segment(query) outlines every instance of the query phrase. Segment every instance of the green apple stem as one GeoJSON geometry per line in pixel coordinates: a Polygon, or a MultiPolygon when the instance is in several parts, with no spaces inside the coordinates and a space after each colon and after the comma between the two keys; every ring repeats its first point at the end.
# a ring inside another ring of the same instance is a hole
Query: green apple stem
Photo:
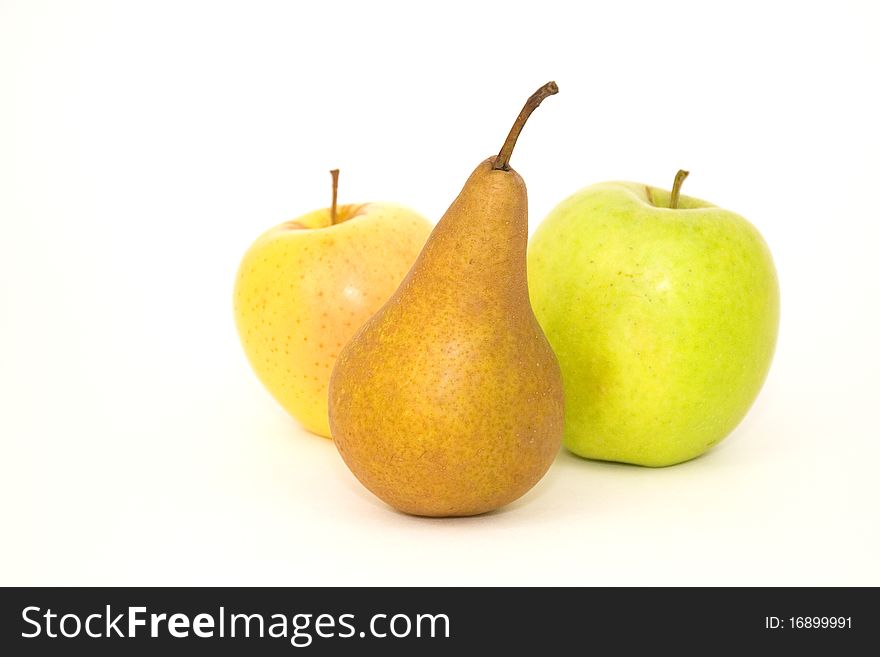
{"type": "Polygon", "coordinates": [[[330,209],[330,221],[331,225],[335,225],[337,220],[337,195],[338,189],[339,169],[334,169],[330,171],[332,179],[332,201],[330,209]]]}
{"type": "Polygon", "coordinates": [[[676,174],[672,188],[670,202],[670,209],[677,209],[679,201],[681,186],[689,174],[689,172],[684,170],[679,170],[676,174]]]}
{"type": "Polygon", "coordinates": [[[510,170],[509,161],[518,138],[524,126],[532,112],[539,106],[544,99],[551,95],[558,93],[558,87],[556,83],[552,81],[542,86],[533,94],[529,97],[514,123],[495,161],[493,169],[506,171],[510,170]]]}

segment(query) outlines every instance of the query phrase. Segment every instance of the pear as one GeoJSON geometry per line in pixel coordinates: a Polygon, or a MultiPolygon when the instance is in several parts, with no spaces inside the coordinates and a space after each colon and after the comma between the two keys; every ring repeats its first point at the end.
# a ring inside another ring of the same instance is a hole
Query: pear
{"type": "Polygon", "coordinates": [[[560,448],[563,429],[563,389],[559,364],[530,307],[526,271],[528,221],[526,188],[523,179],[509,167],[509,158],[524,123],[543,99],[559,90],[551,81],[528,99],[498,155],[479,164],[434,230],[403,282],[383,307],[354,336],[338,356],[329,385],[329,420],[333,440],[348,467],[366,488],[397,510],[420,516],[470,516],[498,509],[523,495],[543,477],[560,448]]]}

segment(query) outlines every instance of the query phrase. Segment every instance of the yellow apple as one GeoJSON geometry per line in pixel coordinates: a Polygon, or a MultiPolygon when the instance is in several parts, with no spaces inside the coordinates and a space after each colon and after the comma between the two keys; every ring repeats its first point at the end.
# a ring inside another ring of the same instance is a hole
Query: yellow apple
{"type": "Polygon", "coordinates": [[[242,346],[257,377],[281,405],[308,430],[329,438],[328,411],[328,382],[336,357],[360,326],[389,299],[415,261],[433,226],[416,212],[390,202],[335,206],[335,184],[333,207],[318,210],[272,228],[260,236],[244,255],[236,278],[234,294],[234,314],[242,346]]]}

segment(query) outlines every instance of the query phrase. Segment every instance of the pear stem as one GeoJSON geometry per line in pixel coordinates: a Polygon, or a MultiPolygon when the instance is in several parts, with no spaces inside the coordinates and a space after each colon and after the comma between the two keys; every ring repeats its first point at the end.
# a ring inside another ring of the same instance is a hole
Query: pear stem
{"type": "Polygon", "coordinates": [[[509,161],[518,138],[524,126],[532,112],[539,106],[544,99],[551,95],[558,93],[558,87],[556,83],[552,81],[542,86],[533,94],[529,97],[514,123],[495,161],[493,169],[506,171],[510,170],[509,161]]]}
{"type": "Polygon", "coordinates": [[[679,202],[681,186],[689,174],[689,171],[683,170],[679,170],[676,174],[672,188],[670,200],[670,209],[677,209],[679,202]]]}
{"type": "Polygon", "coordinates": [[[330,224],[335,226],[337,218],[337,195],[338,189],[339,169],[334,169],[330,171],[332,179],[332,201],[330,209],[330,224]]]}

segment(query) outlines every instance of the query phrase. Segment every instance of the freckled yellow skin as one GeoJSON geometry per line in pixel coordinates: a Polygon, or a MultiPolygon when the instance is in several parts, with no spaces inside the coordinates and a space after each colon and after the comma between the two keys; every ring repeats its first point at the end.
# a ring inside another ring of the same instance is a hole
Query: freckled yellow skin
{"type": "Polygon", "coordinates": [[[683,195],[677,210],[668,209],[670,193],[634,183],[606,183],[584,189],[559,204],[536,230],[529,246],[529,287],[535,313],[557,355],[562,369],[566,398],[565,447],[583,457],[653,466],[669,465],[695,458],[728,435],[745,415],[760,390],[772,361],[779,320],[779,289],[772,257],[759,232],[741,216],[683,195]]]}
{"type": "Polygon", "coordinates": [[[330,422],[336,446],[349,468],[369,490],[400,511],[423,516],[468,516],[496,509],[522,496],[546,473],[560,447],[563,421],[562,383],[557,362],[529,306],[526,277],[527,207],[525,184],[516,172],[492,170],[494,158],[480,164],[438,224],[408,276],[385,306],[365,324],[340,355],[332,376],[330,390],[330,422]]]}
{"type": "Polygon", "coordinates": [[[266,231],[247,251],[239,267],[234,290],[234,314],[242,345],[256,375],[277,401],[308,430],[329,438],[327,399],[329,377],[338,354],[358,328],[392,295],[416,258],[430,232],[432,224],[410,209],[387,203],[339,206],[337,224],[330,226],[329,210],[320,210],[266,231]]]}

